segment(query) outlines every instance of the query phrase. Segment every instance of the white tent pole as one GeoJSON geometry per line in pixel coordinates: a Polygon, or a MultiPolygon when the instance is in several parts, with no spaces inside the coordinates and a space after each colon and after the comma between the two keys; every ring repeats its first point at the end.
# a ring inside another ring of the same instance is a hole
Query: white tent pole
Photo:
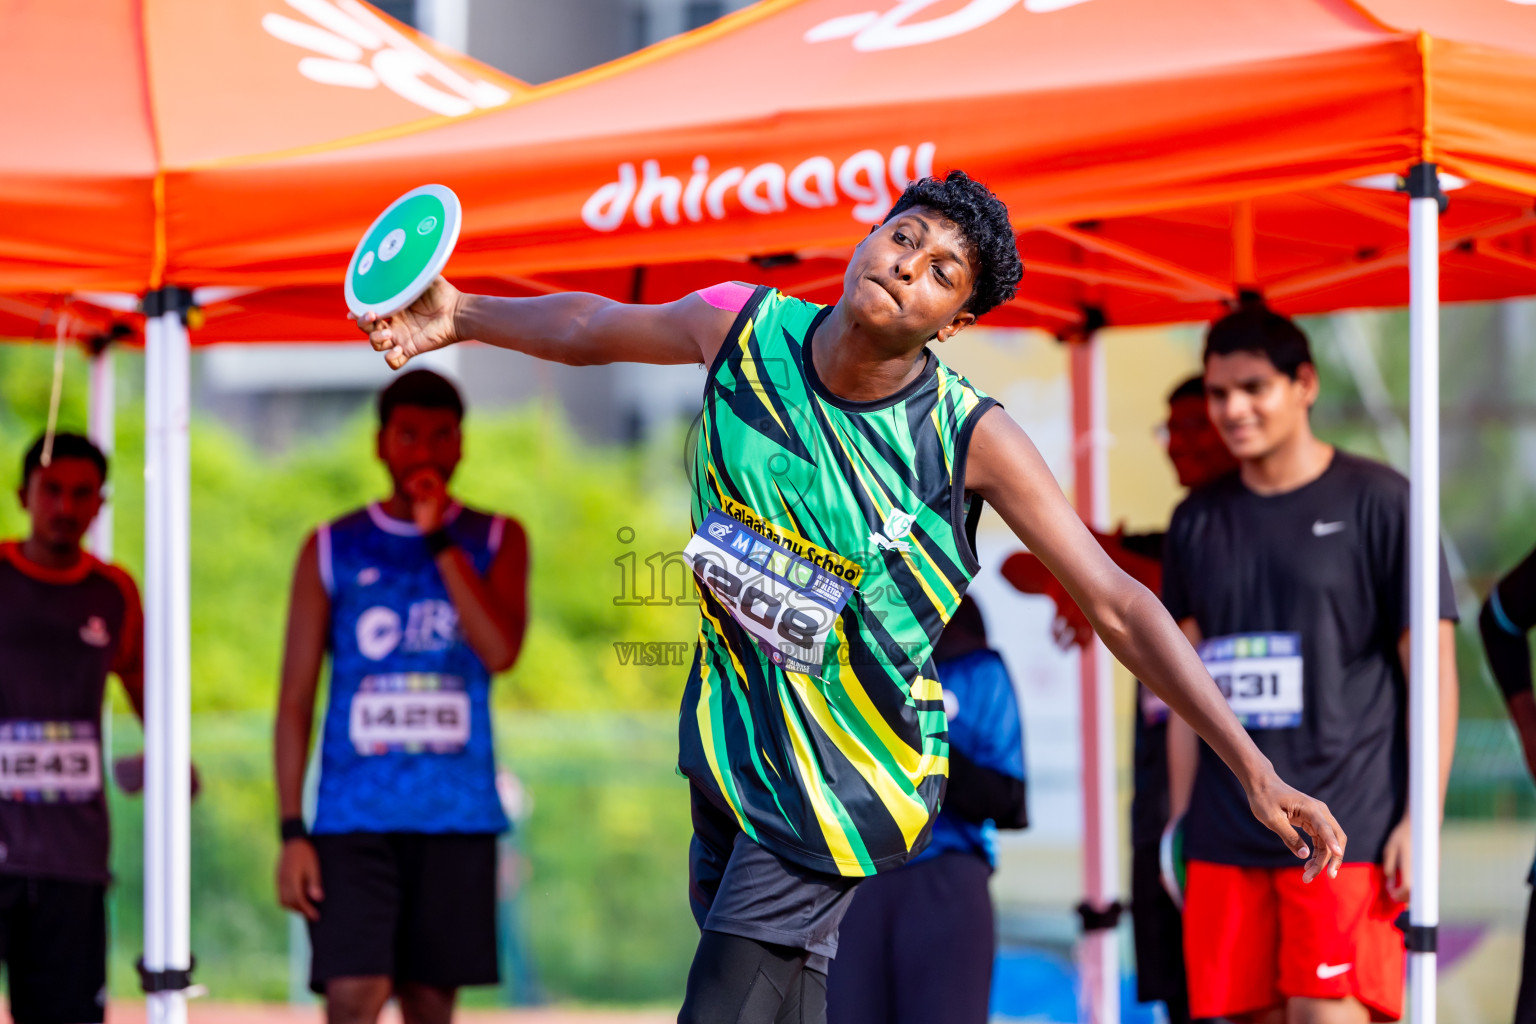
{"type": "Polygon", "coordinates": [[[1436,937],[1439,907],[1440,830],[1439,769],[1439,417],[1439,192],[1434,164],[1419,164],[1409,171],[1411,396],[1410,515],[1410,669],[1409,750],[1413,861],[1408,934],[1410,1003],[1414,1024],[1434,1024],[1436,1017],[1436,937]]]}
{"type": "MultiPolygon", "coordinates": [[[[113,351],[111,344],[104,344],[92,358],[89,379],[88,436],[110,460],[115,448],[115,380],[113,351]]],[[[111,561],[113,554],[113,503],[110,479],[106,485],[104,502],[89,532],[88,546],[92,554],[103,561],[111,561]]]]}
{"type": "Polygon", "coordinates": [[[167,348],[161,316],[148,316],[145,328],[144,554],[145,652],[145,705],[144,726],[146,746],[144,800],[144,968],[149,972],[163,969],[165,962],[166,903],[163,868],[166,858],[166,810],[163,798],[166,765],[159,746],[163,737],[163,706],[167,700],[168,652],[166,632],[166,576],[163,560],[166,515],[164,432],[164,378],[161,369],[167,348]]]}
{"type": "MultiPolygon", "coordinates": [[[[1118,945],[1119,847],[1112,657],[1096,635],[1080,654],[1081,743],[1083,770],[1083,835],[1084,931],[1079,951],[1085,1019],[1093,1024],[1117,1024],[1120,1018],[1118,945]]],[[[1092,336],[1070,347],[1075,500],[1078,512],[1095,530],[1108,530],[1107,426],[1103,343],[1092,336]]]]}
{"type": "Polygon", "coordinates": [[[145,975],[149,1024],[186,1024],[186,974],[191,968],[189,943],[190,803],[189,452],[188,448],[189,338],[180,318],[184,292],[168,288],[146,296],[146,327],[145,548],[146,592],[145,836],[145,975]]]}

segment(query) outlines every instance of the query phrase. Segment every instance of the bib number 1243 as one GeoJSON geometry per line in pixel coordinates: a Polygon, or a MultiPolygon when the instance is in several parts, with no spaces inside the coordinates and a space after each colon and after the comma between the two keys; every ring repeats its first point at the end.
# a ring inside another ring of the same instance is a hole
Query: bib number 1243
{"type": "Polygon", "coordinates": [[[80,802],[95,799],[101,791],[101,769],[99,740],[95,722],[0,722],[0,800],[80,802]]]}

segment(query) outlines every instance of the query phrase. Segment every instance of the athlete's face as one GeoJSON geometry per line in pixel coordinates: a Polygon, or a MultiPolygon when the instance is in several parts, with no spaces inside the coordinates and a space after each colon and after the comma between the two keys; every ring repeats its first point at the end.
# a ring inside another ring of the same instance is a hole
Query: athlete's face
{"type": "Polygon", "coordinates": [[[394,408],[387,423],[378,433],[378,455],[387,468],[398,491],[403,489],[404,481],[421,470],[429,468],[437,471],[445,483],[450,479],[461,457],[462,435],[458,418],[452,410],[402,405],[394,408]]]}
{"type": "Polygon", "coordinates": [[[856,322],[876,336],[888,337],[900,348],[911,348],[937,338],[941,343],[976,320],[965,308],[971,297],[975,279],[967,243],[958,226],[929,209],[918,206],[903,212],[868,235],[855,251],[845,274],[843,301],[856,322]]]}
{"type": "Polygon", "coordinates": [[[1270,455],[1293,438],[1306,426],[1310,409],[1318,394],[1318,377],[1312,364],[1302,364],[1295,379],[1281,372],[1262,353],[1236,352],[1228,355],[1213,355],[1206,359],[1204,380],[1211,420],[1229,451],[1240,461],[1257,460],[1270,455]]]}
{"type": "Polygon", "coordinates": [[[1199,488],[1236,468],[1236,461],[1211,422],[1205,398],[1198,396],[1189,396],[1172,401],[1167,425],[1166,446],[1180,485],[1187,488],[1199,488]]]}
{"type": "Polygon", "coordinates": [[[31,473],[20,493],[21,502],[30,517],[32,538],[54,552],[62,553],[79,549],[83,537],[101,507],[103,480],[95,464],[86,458],[59,458],[31,473]]]}

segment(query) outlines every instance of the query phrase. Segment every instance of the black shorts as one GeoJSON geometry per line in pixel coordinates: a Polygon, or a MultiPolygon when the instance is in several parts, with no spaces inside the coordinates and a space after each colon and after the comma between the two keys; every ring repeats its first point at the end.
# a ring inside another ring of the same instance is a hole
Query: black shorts
{"type": "Polygon", "coordinates": [[[319,905],[319,920],[308,924],[312,948],[311,989],[322,994],[329,979],[375,975],[442,988],[494,984],[498,981],[496,836],[488,834],[352,833],[313,836],[324,899],[319,905]]]}
{"type": "Polygon", "coordinates": [[[989,879],[993,869],[984,858],[965,852],[946,852],[864,880],[841,927],[841,952],[829,971],[827,994],[829,1024],[860,1024],[871,1021],[905,1024],[987,1024],[996,944],[989,879]]]}
{"type": "Polygon", "coordinates": [[[698,786],[690,786],[694,832],[690,848],[690,904],[700,930],[710,930],[804,950],[810,954],[806,966],[825,973],[830,959],[836,956],[839,928],[859,879],[819,872],[788,861],[756,843],[741,830],[734,816],[714,803],[698,786]]]}
{"type": "Polygon", "coordinates": [[[101,1024],[106,998],[106,920],[104,884],[0,874],[0,961],[4,962],[8,980],[11,1017],[18,1024],[101,1024]]]}
{"type": "Polygon", "coordinates": [[[1143,1002],[1161,1001],[1182,1005],[1188,1000],[1183,949],[1182,915],[1161,884],[1158,845],[1148,844],[1132,849],[1132,918],[1136,965],[1138,999],[1143,1002]]]}

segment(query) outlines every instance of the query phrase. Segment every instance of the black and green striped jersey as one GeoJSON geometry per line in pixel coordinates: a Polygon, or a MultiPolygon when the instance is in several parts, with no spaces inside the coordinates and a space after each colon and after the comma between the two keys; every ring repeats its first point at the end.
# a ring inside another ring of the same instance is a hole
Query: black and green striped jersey
{"type": "Polygon", "coordinates": [[[771,851],[815,870],[859,877],[897,866],[925,844],[945,785],[948,763],[946,718],[930,652],[978,567],[971,540],[981,501],[963,490],[968,437],[982,414],[995,403],[929,353],[919,377],[887,399],[863,403],[837,398],[819,380],[810,355],[811,337],[830,309],[758,287],[741,310],[709,373],[692,469],[694,537],[687,552],[701,583],[700,643],[682,705],[680,766],[692,781],[734,812],[744,832],[771,851]]]}

